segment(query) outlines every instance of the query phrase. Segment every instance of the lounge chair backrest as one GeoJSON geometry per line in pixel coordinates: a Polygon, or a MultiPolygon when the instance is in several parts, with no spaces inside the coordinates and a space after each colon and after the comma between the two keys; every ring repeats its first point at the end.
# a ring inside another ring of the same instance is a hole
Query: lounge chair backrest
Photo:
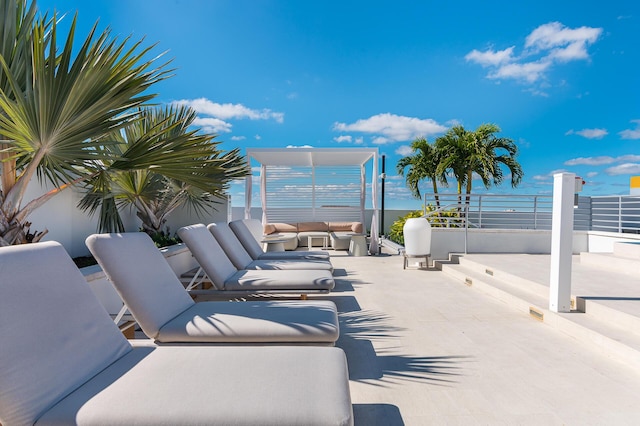
{"type": "Polygon", "coordinates": [[[132,233],[94,234],[86,238],[86,244],[146,335],[154,339],[162,326],[195,303],[188,294],[158,248],[149,236],[143,232],[130,232],[132,233]]]}
{"type": "Polygon", "coordinates": [[[197,224],[183,227],[178,230],[179,237],[184,241],[200,265],[214,285],[217,289],[224,289],[224,284],[228,278],[235,274],[238,270],[229,259],[222,248],[204,224],[197,224]]]}
{"type": "Polygon", "coordinates": [[[206,226],[216,239],[223,249],[228,257],[237,269],[244,269],[254,260],[246,250],[231,229],[226,223],[213,223],[206,226]]]}
{"type": "Polygon", "coordinates": [[[264,252],[254,234],[251,230],[252,223],[257,223],[261,231],[262,227],[259,221],[251,219],[245,220],[238,220],[230,222],[229,226],[237,237],[245,249],[254,260],[259,258],[264,252]]]}
{"type": "Polygon", "coordinates": [[[33,424],[41,415],[66,396],[115,361],[130,351],[131,347],[95,296],[81,273],[62,246],[54,241],[0,248],[0,423],[7,425],[33,424]]]}

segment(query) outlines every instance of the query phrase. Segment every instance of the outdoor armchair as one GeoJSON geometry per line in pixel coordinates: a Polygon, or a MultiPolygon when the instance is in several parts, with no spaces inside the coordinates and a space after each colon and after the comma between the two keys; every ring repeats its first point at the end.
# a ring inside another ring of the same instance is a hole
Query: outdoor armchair
{"type": "Polygon", "coordinates": [[[329,259],[313,259],[305,258],[283,259],[260,259],[254,260],[249,254],[227,223],[213,223],[206,226],[213,235],[235,267],[239,269],[246,269],[269,270],[273,269],[294,270],[324,270],[333,271],[333,267],[329,259]]]}
{"type": "Polygon", "coordinates": [[[233,265],[220,245],[204,224],[197,224],[183,227],[178,230],[178,235],[187,246],[215,288],[221,291],[246,294],[271,293],[305,294],[312,293],[327,293],[336,286],[330,270],[240,270],[233,265]]]}
{"type": "Polygon", "coordinates": [[[263,228],[258,220],[252,219],[241,220],[232,221],[228,224],[247,252],[255,260],[278,259],[329,259],[330,255],[325,251],[294,251],[264,252],[251,229],[263,228]]]}
{"type": "Polygon", "coordinates": [[[119,234],[97,234],[87,237],[86,244],[119,294],[144,333],[160,344],[191,343],[249,343],[272,344],[276,343],[333,345],[340,334],[335,304],[330,301],[268,301],[236,302],[214,301],[195,303],[151,239],[146,233],[135,232],[119,234]]]}
{"type": "Polygon", "coordinates": [[[152,425],[156,424],[191,425],[216,424],[251,425],[261,424],[282,425],[347,425],[353,423],[346,359],[343,350],[334,347],[292,346],[248,347],[240,346],[132,346],[123,336],[96,298],[80,272],[62,246],[53,241],[0,248],[0,343],[0,421],[4,426],[69,424],[152,425]]]}

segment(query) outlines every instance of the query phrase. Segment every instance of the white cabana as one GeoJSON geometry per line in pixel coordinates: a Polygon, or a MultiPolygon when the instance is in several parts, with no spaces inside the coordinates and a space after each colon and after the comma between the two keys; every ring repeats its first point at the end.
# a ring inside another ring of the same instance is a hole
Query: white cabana
{"type": "MultiPolygon", "coordinates": [[[[271,222],[332,221],[356,221],[365,222],[366,164],[372,160],[371,196],[373,213],[371,227],[371,241],[370,252],[378,253],[378,148],[251,148],[246,151],[250,167],[252,159],[260,164],[260,189],[263,224],[271,222]]],[[[251,175],[247,179],[245,198],[245,218],[250,218],[252,191],[251,175]]]]}

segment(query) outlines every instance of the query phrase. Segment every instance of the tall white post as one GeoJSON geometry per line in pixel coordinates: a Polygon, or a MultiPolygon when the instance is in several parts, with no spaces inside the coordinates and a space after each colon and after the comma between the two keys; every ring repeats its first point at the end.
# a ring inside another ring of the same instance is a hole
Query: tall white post
{"type": "Polygon", "coordinates": [[[571,312],[571,271],[572,267],[574,207],[573,207],[575,187],[575,173],[559,173],[554,175],[552,230],[549,310],[556,312],[571,312]]]}

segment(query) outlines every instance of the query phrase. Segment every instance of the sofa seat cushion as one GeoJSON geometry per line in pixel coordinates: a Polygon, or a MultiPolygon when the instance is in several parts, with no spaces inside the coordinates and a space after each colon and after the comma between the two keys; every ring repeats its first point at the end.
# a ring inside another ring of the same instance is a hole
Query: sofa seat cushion
{"type": "Polygon", "coordinates": [[[137,347],[66,397],[38,419],[38,424],[48,425],[75,424],[143,425],[166,424],[198,425],[211,424],[256,425],[260,424],[281,425],[325,424],[344,425],[353,423],[346,359],[343,350],[333,347],[274,346],[270,347],[163,347],[137,347]]]}

